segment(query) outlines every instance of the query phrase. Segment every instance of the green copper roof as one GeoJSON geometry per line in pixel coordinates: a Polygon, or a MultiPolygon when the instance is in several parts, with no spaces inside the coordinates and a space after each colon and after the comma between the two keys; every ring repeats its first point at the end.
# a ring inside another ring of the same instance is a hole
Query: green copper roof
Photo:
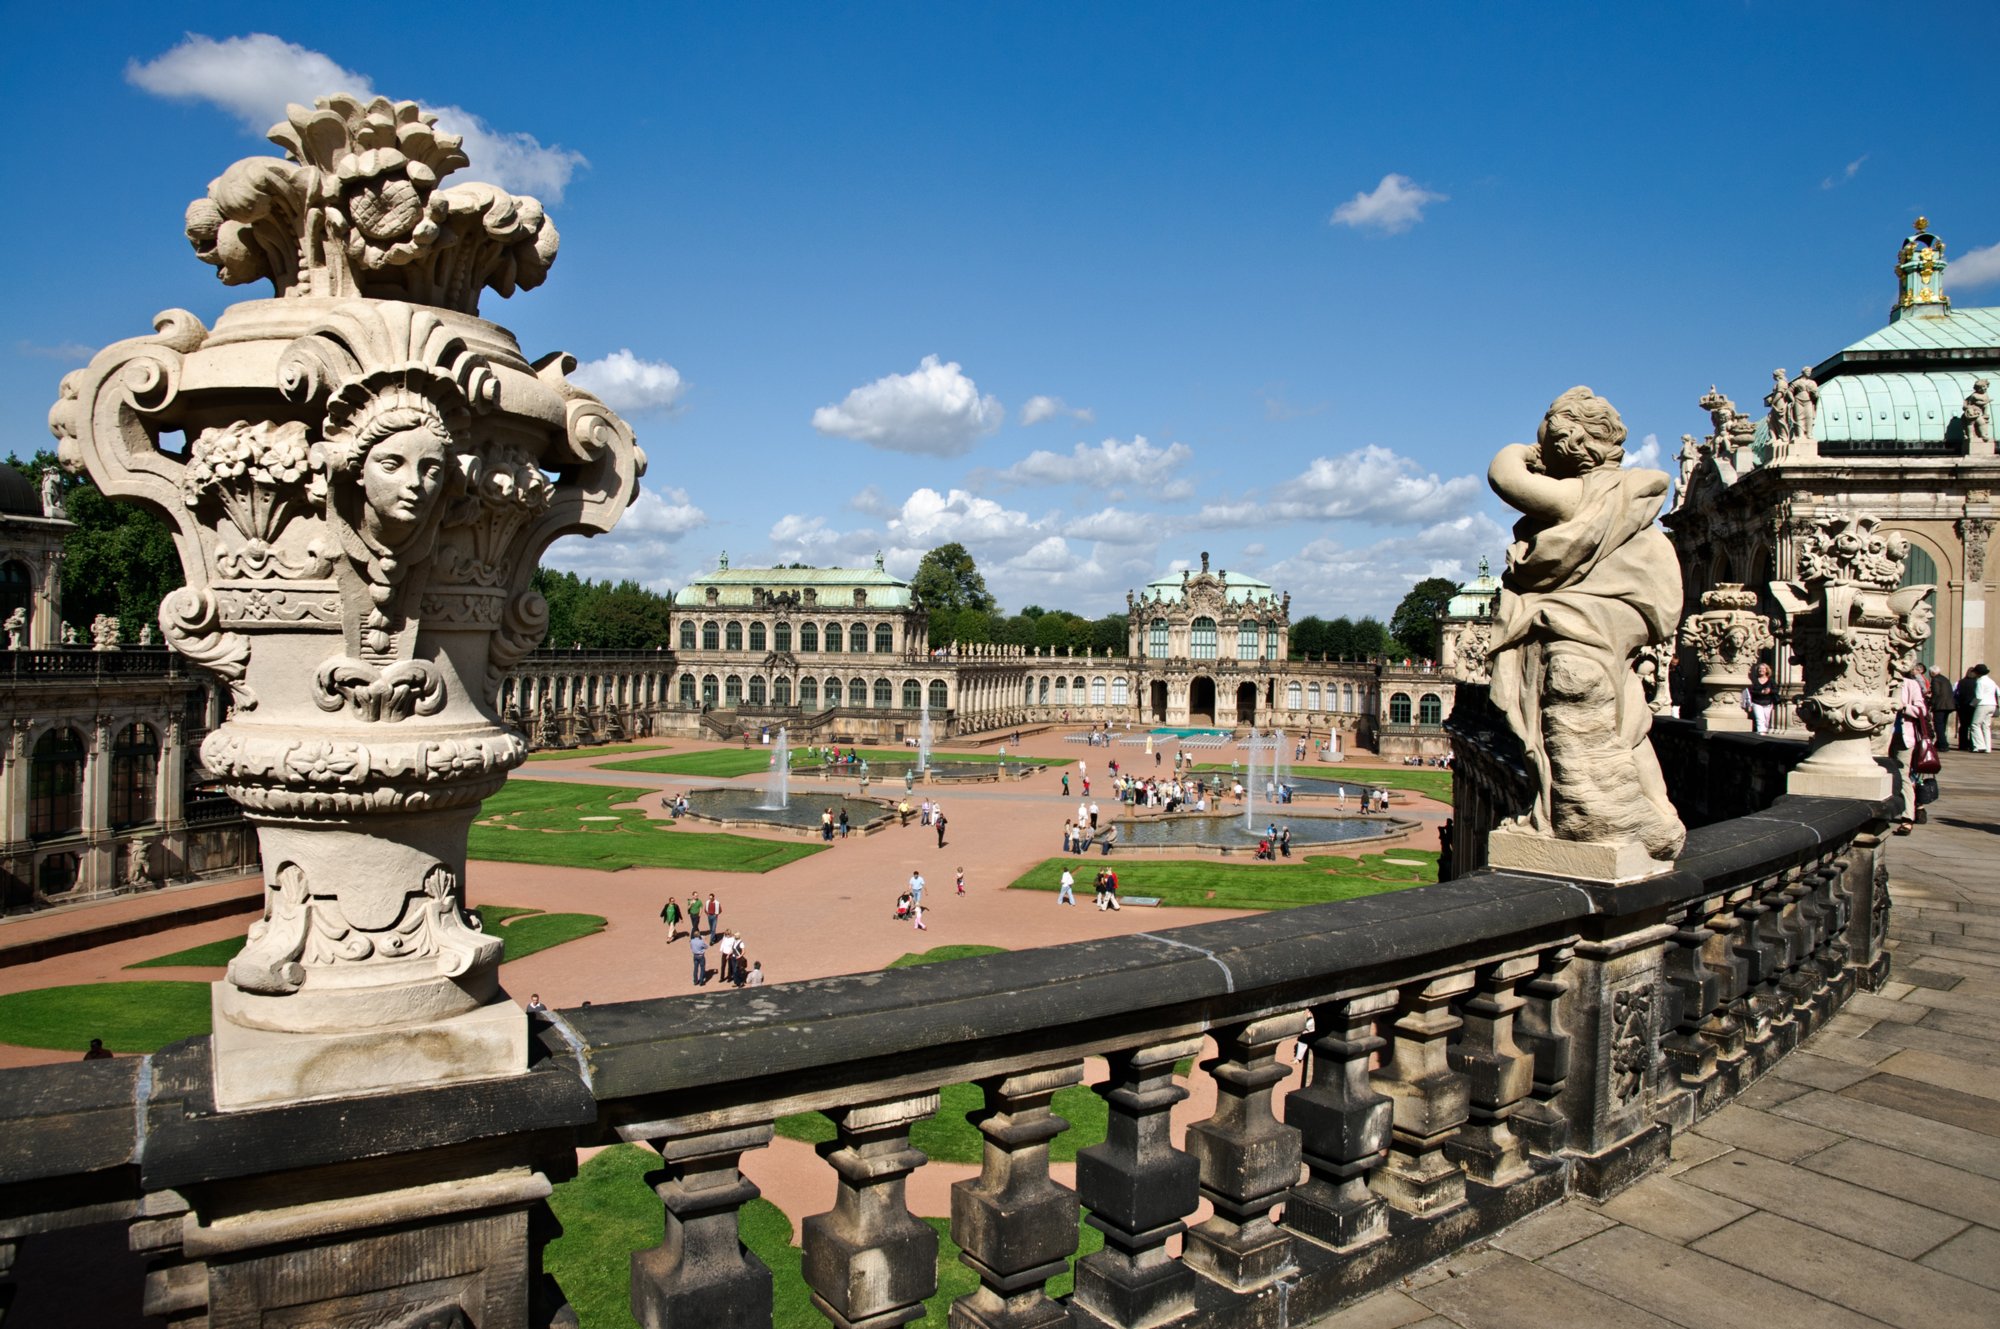
{"type": "Polygon", "coordinates": [[[1451,618],[1470,618],[1491,617],[1501,589],[1500,580],[1492,575],[1487,560],[1482,557],[1479,566],[1479,575],[1471,581],[1462,585],[1448,603],[1445,615],[1451,618]]]}
{"type": "Polygon", "coordinates": [[[2000,307],[1958,308],[1946,313],[1909,313],[1845,348],[1815,367],[1814,377],[1822,382],[1851,375],[1879,373],[1888,370],[1928,371],[1967,368],[1988,372],[2000,366],[2000,307]]]}
{"type": "Polygon", "coordinates": [[[723,568],[695,578],[677,592],[673,600],[678,607],[702,607],[708,605],[708,589],[717,589],[717,606],[751,606],[755,601],[754,590],[785,591],[814,590],[820,608],[852,608],[854,590],[866,591],[866,608],[907,608],[913,603],[908,584],[879,569],[863,570],[811,568],[723,568]]]}

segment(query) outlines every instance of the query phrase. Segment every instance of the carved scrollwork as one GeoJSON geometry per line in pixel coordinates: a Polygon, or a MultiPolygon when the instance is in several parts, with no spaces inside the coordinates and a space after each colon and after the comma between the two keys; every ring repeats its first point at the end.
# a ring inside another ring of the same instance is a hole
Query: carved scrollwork
{"type": "Polygon", "coordinates": [[[244,682],[250,656],[250,640],[241,634],[223,631],[214,594],[191,587],[181,587],[162,599],[159,620],[165,643],[222,680],[229,689],[233,703],[239,711],[253,711],[259,702],[254,691],[244,682]]]}
{"type": "Polygon", "coordinates": [[[533,651],[546,635],[549,619],[548,602],[538,593],[529,589],[508,602],[500,628],[492,637],[485,680],[485,694],[488,707],[496,705],[501,685],[508,670],[533,651]]]}
{"type": "Polygon", "coordinates": [[[309,888],[303,869],[293,862],[280,863],[269,880],[263,918],[251,926],[245,948],[229,963],[227,975],[231,983],[248,992],[272,995],[295,993],[304,982],[304,969],[299,962],[304,953],[311,925],[309,888]]]}
{"type": "Polygon", "coordinates": [[[1629,1105],[1641,1094],[1651,1057],[1649,1046],[1653,997],[1652,987],[1648,985],[1619,991],[1613,999],[1612,1010],[1610,1058],[1613,1093],[1621,1106],[1629,1105]]]}
{"type": "Polygon", "coordinates": [[[335,712],[347,707],[365,721],[395,723],[417,715],[433,715],[444,707],[448,692],[442,673],[427,660],[402,660],[379,670],[368,662],[339,656],[322,663],[316,672],[313,700],[322,711],[335,712]]]}

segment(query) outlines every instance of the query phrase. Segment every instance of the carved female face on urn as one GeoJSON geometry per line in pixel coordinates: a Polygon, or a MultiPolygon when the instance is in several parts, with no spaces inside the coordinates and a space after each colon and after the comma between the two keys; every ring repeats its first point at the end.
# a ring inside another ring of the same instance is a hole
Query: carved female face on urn
{"type": "Polygon", "coordinates": [[[364,499],[364,533],[381,546],[393,548],[413,536],[441,492],[446,458],[444,440],[427,423],[388,435],[366,452],[361,467],[360,482],[364,499]]]}

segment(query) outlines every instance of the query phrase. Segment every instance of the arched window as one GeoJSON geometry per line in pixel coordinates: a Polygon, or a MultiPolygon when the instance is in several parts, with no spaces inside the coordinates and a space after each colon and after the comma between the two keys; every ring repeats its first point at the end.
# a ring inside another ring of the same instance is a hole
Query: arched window
{"type": "MultiPolygon", "coordinates": [[[[1905,570],[1900,585],[1905,587],[1917,585],[1937,585],[1939,580],[1935,561],[1926,550],[1912,542],[1905,558],[1905,570]]],[[[1934,666],[1936,659],[1936,633],[1934,629],[1932,636],[1917,645],[1917,656],[1927,668],[1934,666]]],[[[1937,603],[1934,591],[1930,602],[1934,610],[1937,603]]]]}
{"type": "Polygon", "coordinates": [[[1204,616],[1195,618],[1191,623],[1190,657],[1194,659],[1218,659],[1218,643],[1217,626],[1215,620],[1204,616]]]}
{"type": "Polygon", "coordinates": [[[692,706],[696,700],[696,685],[694,676],[690,673],[684,673],[679,677],[678,694],[681,705],[692,706]]]}
{"type": "Polygon", "coordinates": [[[30,778],[30,833],[33,838],[46,839],[73,833],[81,829],[82,809],[82,775],[85,753],[83,741],[75,729],[64,727],[47,731],[37,742],[32,754],[30,778]]]}
{"type": "Polygon", "coordinates": [[[799,648],[801,652],[817,652],[819,648],[818,639],[818,630],[815,624],[809,622],[799,625],[799,648]]]}
{"type": "Polygon", "coordinates": [[[1350,683],[1342,685],[1343,702],[1341,708],[1343,712],[1353,714],[1356,710],[1354,686],[1350,683]]]}
{"type": "Polygon", "coordinates": [[[842,651],[844,643],[842,626],[836,622],[825,625],[824,636],[824,651],[832,653],[837,653],[842,651]]]}
{"type": "Polygon", "coordinates": [[[915,679],[904,680],[902,688],[902,708],[906,710],[915,710],[920,709],[922,702],[922,687],[915,679]]]}
{"type": "Polygon", "coordinates": [[[1066,705],[1068,698],[1066,676],[1057,676],[1054,681],[1054,702],[1059,705],[1066,705]]]}
{"type": "Polygon", "coordinates": [[[819,693],[817,681],[811,677],[801,678],[799,685],[799,704],[802,709],[817,709],[819,704],[819,693]]]}
{"type": "Polygon", "coordinates": [[[1259,645],[1260,631],[1258,622],[1245,620],[1239,623],[1239,635],[1237,647],[1237,657],[1241,659],[1256,659],[1259,655],[1259,645]]]}
{"type": "Polygon", "coordinates": [[[1112,680],[1111,689],[1111,701],[1114,706],[1122,707],[1129,704],[1129,680],[1123,677],[1119,677],[1112,680]]]}
{"type": "Polygon", "coordinates": [[[1169,627],[1165,618],[1154,618],[1148,628],[1147,653],[1150,658],[1166,658],[1169,651],[1169,627]]]}
{"type": "Polygon", "coordinates": [[[733,621],[727,624],[725,631],[725,648],[731,651],[742,651],[744,643],[743,627],[741,623],[733,621]]]}
{"type": "Polygon", "coordinates": [[[1082,704],[1085,693],[1086,681],[1082,676],[1077,676],[1072,681],[1075,704],[1082,704]]]}
{"type": "Polygon", "coordinates": [[[158,739],[153,729],[143,724],[131,724],[122,729],[115,740],[112,765],[110,822],[114,829],[150,823],[155,819],[155,792],[159,753],[158,739]]]}
{"type": "Polygon", "coordinates": [[[1035,681],[1031,678],[1025,680],[1024,695],[1024,705],[1033,705],[1035,701],[1035,681]]]}
{"type": "Polygon", "coordinates": [[[781,676],[773,680],[772,691],[772,704],[779,707],[788,707],[791,703],[791,679],[781,676]]]}
{"type": "Polygon", "coordinates": [[[894,635],[892,625],[885,623],[877,624],[874,630],[874,652],[887,654],[893,652],[894,635]]]}
{"type": "Polygon", "coordinates": [[[724,681],[724,703],[731,708],[741,705],[743,698],[743,681],[740,676],[732,674],[727,676],[724,681]]]}
{"type": "Polygon", "coordinates": [[[720,632],[719,625],[713,621],[703,623],[702,632],[702,649],[710,651],[718,650],[720,646],[720,632]]]}
{"type": "Polygon", "coordinates": [[[1266,624],[1265,629],[1265,660],[1275,660],[1279,658],[1279,630],[1276,624],[1266,624]]]}
{"type": "Polygon", "coordinates": [[[752,675],[748,681],[748,701],[751,706],[762,706],[766,704],[767,698],[767,686],[765,678],[761,675],[752,675]]]}
{"type": "Polygon", "coordinates": [[[696,647],[696,631],[695,624],[691,621],[684,621],[680,624],[679,635],[679,641],[680,649],[684,651],[693,651],[696,647]]]}
{"type": "Polygon", "coordinates": [[[1412,702],[1409,694],[1398,692],[1391,695],[1389,712],[1390,720],[1393,724],[1410,724],[1412,717],[1412,702]]]}
{"type": "Polygon", "coordinates": [[[877,679],[873,686],[873,705],[878,709],[887,709],[892,706],[893,690],[891,682],[886,679],[877,679]]]}
{"type": "Polygon", "coordinates": [[[773,632],[774,650],[781,652],[789,652],[792,648],[792,629],[789,623],[781,622],[774,625],[773,632]]]}
{"type": "Polygon", "coordinates": [[[1089,689],[1090,705],[1101,706],[1105,704],[1107,693],[1107,687],[1106,680],[1102,677],[1094,677],[1090,680],[1089,689]]]}
{"type": "Polygon", "coordinates": [[[748,648],[756,653],[766,651],[767,635],[766,625],[761,622],[754,622],[749,625],[748,632],[748,648]]]}
{"type": "Polygon", "coordinates": [[[1321,693],[1319,683],[1314,683],[1307,686],[1307,710],[1315,712],[1320,710],[1321,693]]]}
{"type": "Polygon", "coordinates": [[[837,708],[843,704],[843,694],[841,682],[837,677],[829,677],[823,681],[823,693],[825,700],[825,705],[829,708],[837,708]]]}
{"type": "Polygon", "coordinates": [[[868,630],[865,624],[857,623],[850,626],[849,639],[850,653],[864,653],[868,650],[869,638],[868,630]]]}
{"type": "Polygon", "coordinates": [[[1292,710],[1299,710],[1302,706],[1302,685],[1296,681],[1287,682],[1286,691],[1286,708],[1292,710]]]}
{"type": "Polygon", "coordinates": [[[931,680],[928,686],[928,705],[933,710],[945,710],[948,705],[948,691],[946,683],[942,680],[931,680]]]}
{"type": "Polygon", "coordinates": [[[702,677],[701,688],[702,702],[704,706],[712,707],[719,701],[719,681],[717,675],[707,674],[702,677]]]}
{"type": "Polygon", "coordinates": [[[848,688],[848,705],[853,708],[865,708],[868,703],[868,686],[865,680],[856,678],[849,681],[848,688]]]}
{"type": "Polygon", "coordinates": [[[1420,723],[1427,725],[1436,725],[1442,723],[1442,708],[1441,699],[1436,693],[1425,693],[1420,698],[1418,715],[1420,723]]]}
{"type": "Polygon", "coordinates": [[[1051,680],[1046,676],[1040,679],[1040,704],[1047,705],[1050,701],[1050,694],[1051,680]]]}

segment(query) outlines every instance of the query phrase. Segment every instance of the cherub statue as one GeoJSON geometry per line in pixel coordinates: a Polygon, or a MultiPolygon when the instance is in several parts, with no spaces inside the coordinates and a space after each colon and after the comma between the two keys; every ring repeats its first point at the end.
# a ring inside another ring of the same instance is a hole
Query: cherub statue
{"type": "Polygon", "coordinates": [[[7,636],[7,649],[17,651],[24,648],[27,625],[26,609],[17,606],[6,618],[3,625],[7,636]]]}
{"type": "Polygon", "coordinates": [[[64,622],[61,628],[60,638],[62,646],[74,646],[78,644],[78,633],[73,623],[64,622]]]}
{"type": "Polygon", "coordinates": [[[1961,416],[1964,426],[1964,434],[1970,455],[1985,455],[1993,452],[1995,445],[1992,406],[1988,379],[1980,378],[1974,381],[1972,392],[1964,399],[1961,416]]]}
{"type": "Polygon", "coordinates": [[[1491,657],[1491,696],[1525,746],[1538,787],[1526,828],[1558,839],[1640,843],[1654,861],[1675,858],[1685,837],[1648,739],[1652,715],[1633,661],[1642,648],[1670,641],[1679,617],[1683,592],[1673,546],[1655,524],[1669,481],[1662,471],[1621,467],[1626,430],[1615,408],[1583,386],[1563,393],[1549,408],[1533,445],[1510,445],[1499,452],[1488,475],[1495,492],[1522,512],[1508,556],[1491,657]]]}

